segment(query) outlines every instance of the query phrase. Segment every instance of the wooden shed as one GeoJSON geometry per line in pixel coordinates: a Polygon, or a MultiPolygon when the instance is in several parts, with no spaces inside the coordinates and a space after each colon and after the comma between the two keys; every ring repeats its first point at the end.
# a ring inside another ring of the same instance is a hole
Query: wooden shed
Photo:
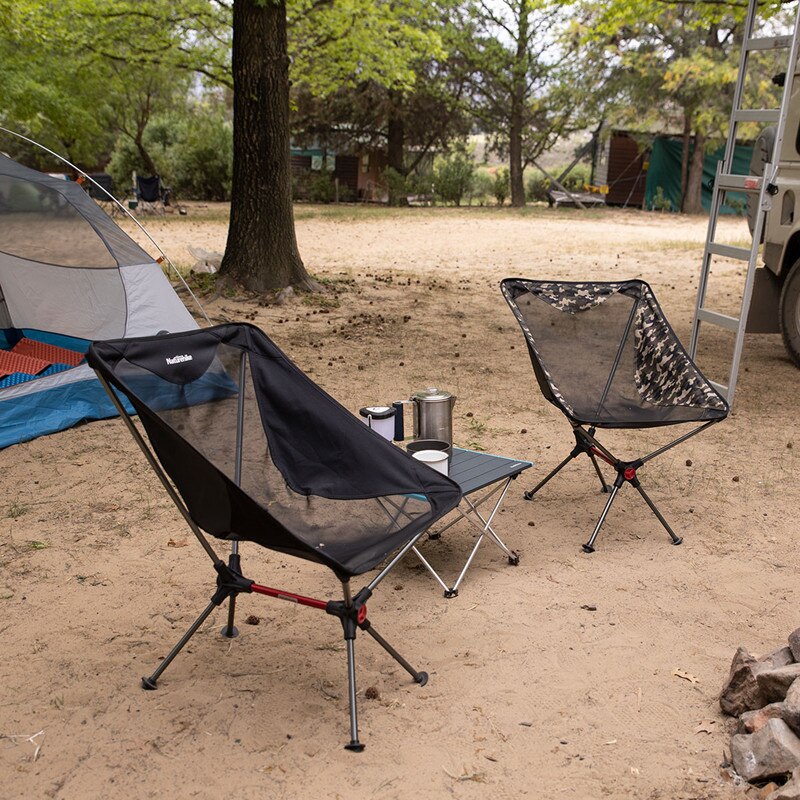
{"type": "MultiPolygon", "coordinates": [[[[601,140],[595,154],[592,183],[598,186],[608,186],[607,205],[642,208],[645,197],[646,175],[650,148],[649,143],[643,143],[642,135],[635,136],[627,131],[613,130],[608,136],[601,140]]],[[[645,137],[645,142],[649,142],[650,137],[645,137]]]]}

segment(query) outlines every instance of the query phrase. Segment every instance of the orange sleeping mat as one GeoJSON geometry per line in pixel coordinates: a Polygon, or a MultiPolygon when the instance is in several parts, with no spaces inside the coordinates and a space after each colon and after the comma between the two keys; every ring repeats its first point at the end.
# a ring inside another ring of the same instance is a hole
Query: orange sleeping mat
{"type": "Polygon", "coordinates": [[[67,364],[71,366],[76,366],[85,358],[84,354],[54,345],[44,343],[24,337],[12,349],[13,353],[52,363],[67,364]]]}
{"type": "Polygon", "coordinates": [[[0,377],[6,376],[16,373],[23,373],[32,375],[36,375],[51,365],[51,362],[15,352],[0,350],[0,377]]]}

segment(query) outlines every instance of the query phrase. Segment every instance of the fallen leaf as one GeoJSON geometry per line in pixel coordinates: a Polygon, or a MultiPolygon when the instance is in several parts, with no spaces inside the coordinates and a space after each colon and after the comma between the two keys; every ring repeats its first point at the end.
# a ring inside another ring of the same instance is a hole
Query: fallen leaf
{"type": "Polygon", "coordinates": [[[715,731],[716,720],[707,720],[701,720],[695,729],[694,733],[707,733],[709,734],[715,731]]]}
{"type": "Polygon", "coordinates": [[[678,668],[674,668],[672,672],[672,676],[678,677],[684,680],[686,680],[693,684],[699,683],[698,679],[692,674],[678,668]]]}

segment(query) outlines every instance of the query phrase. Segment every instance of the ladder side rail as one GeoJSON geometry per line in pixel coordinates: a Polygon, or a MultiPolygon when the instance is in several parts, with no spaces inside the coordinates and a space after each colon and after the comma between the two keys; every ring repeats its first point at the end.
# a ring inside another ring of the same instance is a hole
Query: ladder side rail
{"type": "Polygon", "coordinates": [[[765,180],[762,186],[759,201],[759,212],[756,216],[753,233],[753,244],[747,269],[740,311],[738,329],[735,336],[733,357],[725,396],[728,404],[732,405],[738,378],[739,367],[744,344],[747,325],[747,320],[752,294],[759,253],[759,246],[766,219],[766,214],[770,204],[769,186],[775,175],[775,169],[771,163],[765,166],[764,174],[765,178],[769,175],[769,181],[765,180]]]}
{"type": "Polygon", "coordinates": [[[699,310],[704,307],[712,256],[709,250],[709,244],[714,241],[722,200],[718,177],[721,173],[723,168],[722,162],[718,162],[716,177],[713,188],[706,239],[704,247],[703,260],[698,285],[695,310],[692,325],[689,352],[690,357],[694,360],[697,353],[700,325],[699,310]]]}
{"type": "Polygon", "coordinates": [[[738,125],[735,119],[735,112],[742,108],[742,101],[744,94],[744,87],[749,58],[749,51],[746,44],[752,37],[755,26],[758,0],[749,0],[748,8],[746,13],[737,79],[732,106],[731,120],[729,128],[724,157],[724,172],[731,173],[735,148],[736,136],[738,125]]]}

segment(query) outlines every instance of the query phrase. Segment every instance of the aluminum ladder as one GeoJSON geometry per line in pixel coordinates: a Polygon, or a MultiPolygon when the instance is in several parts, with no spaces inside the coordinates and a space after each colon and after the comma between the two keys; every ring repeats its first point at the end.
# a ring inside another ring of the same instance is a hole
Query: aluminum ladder
{"type": "Polygon", "coordinates": [[[766,213],[772,208],[772,197],[777,191],[776,181],[779,161],[798,53],[800,14],[796,11],[792,35],[764,37],[754,37],[757,14],[758,0],[749,0],[737,79],[724,158],[717,166],[702,265],[699,281],[689,349],[692,360],[696,358],[702,322],[722,327],[735,333],[733,355],[727,385],[710,381],[732,406],[737,380],[766,213]],[[747,109],[742,107],[750,54],[755,51],[773,50],[788,49],[789,53],[780,108],[773,109],[747,109]],[[705,304],[709,275],[714,255],[748,263],[739,316],[733,317],[711,309],[705,304]],[[733,161],[738,127],[741,122],[776,123],[775,141],[770,159],[764,168],[763,176],[733,174],[733,161]],[[727,191],[745,192],[758,197],[758,206],[750,248],[737,247],[720,243],[715,240],[718,219],[727,191]]]}

